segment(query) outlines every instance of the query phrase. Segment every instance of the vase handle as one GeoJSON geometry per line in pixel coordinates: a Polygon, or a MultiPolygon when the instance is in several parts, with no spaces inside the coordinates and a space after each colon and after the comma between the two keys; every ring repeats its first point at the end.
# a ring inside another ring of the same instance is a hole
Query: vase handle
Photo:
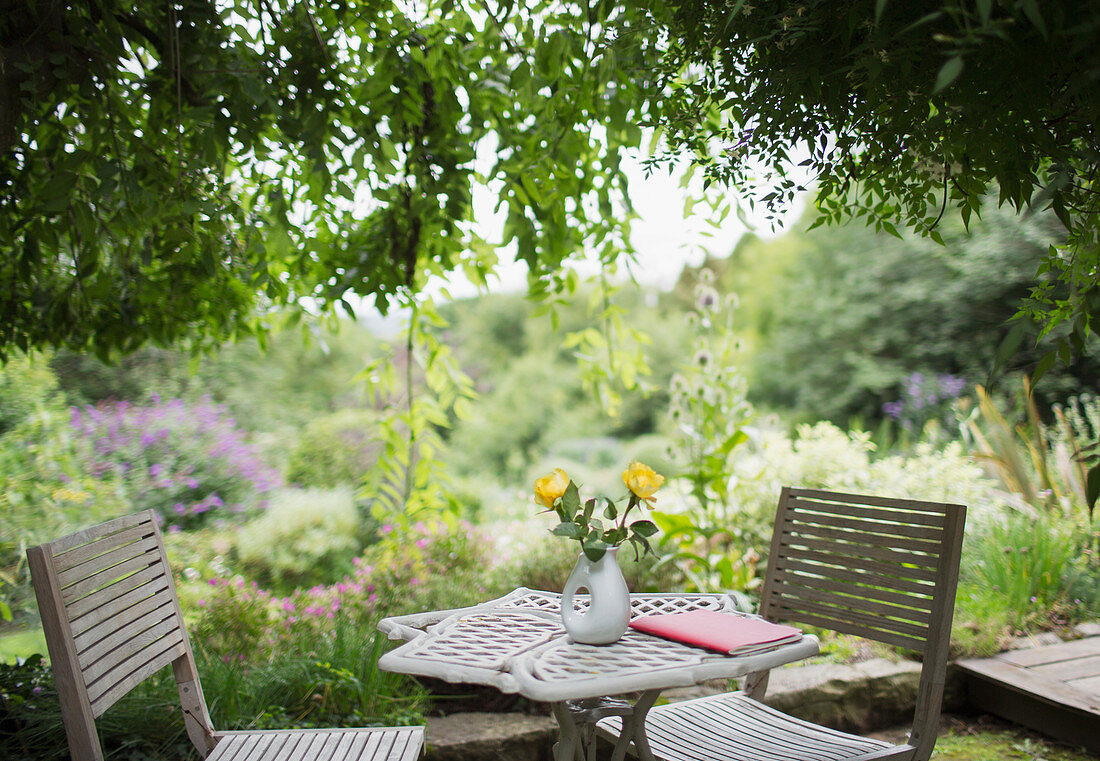
{"type": "Polygon", "coordinates": [[[580,588],[587,588],[591,597],[592,591],[590,584],[590,566],[586,563],[578,563],[574,568],[563,589],[561,603],[562,616],[567,628],[571,625],[580,623],[583,616],[574,609],[574,596],[580,588]]]}

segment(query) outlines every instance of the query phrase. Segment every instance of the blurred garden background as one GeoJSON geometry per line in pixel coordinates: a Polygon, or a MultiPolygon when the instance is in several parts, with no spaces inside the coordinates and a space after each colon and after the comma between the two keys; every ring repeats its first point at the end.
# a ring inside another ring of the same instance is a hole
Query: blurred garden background
{"type": "MultiPolygon", "coordinates": [[[[970,508],[953,638],[955,655],[993,654],[1018,634],[1060,630],[1100,615],[1100,346],[1093,320],[1100,312],[1100,43],[1100,5],[1084,0],[807,1],[415,2],[4,0],[0,19],[0,749],[15,758],[64,759],[66,749],[25,561],[25,548],[114,516],[149,508],[159,515],[214,721],[219,728],[420,723],[426,714],[489,699],[377,671],[379,617],[480,602],[517,587],[560,588],[576,556],[530,498],[533,480],[561,467],[587,491],[622,497],[622,468],[637,459],[668,477],[656,497],[654,555],[624,561],[631,589],[730,591],[751,608],[780,487],[786,484],[964,503],[970,508]],[[680,183],[676,197],[642,204],[642,175],[680,183]],[[498,287],[516,272],[522,288],[498,287]]],[[[148,684],[102,717],[100,732],[111,758],[173,760],[191,755],[168,680],[148,684]]],[[[844,662],[873,655],[862,643],[830,637],[823,657],[844,662]]]]}
{"type": "MultiPolygon", "coordinates": [[[[530,497],[533,479],[559,466],[588,490],[621,497],[620,473],[629,460],[645,461],[670,479],[658,493],[656,555],[624,563],[632,590],[731,590],[751,605],[779,489],[786,484],[963,503],[971,507],[953,640],[955,655],[992,654],[1018,634],[1060,629],[1100,615],[1099,537],[1088,476],[1100,440],[1099,343],[1029,387],[1027,346],[1044,351],[1036,326],[1011,318],[1038,255],[1057,231],[1049,218],[996,212],[965,230],[945,231],[947,246],[850,227],[793,230],[766,240],[747,234],[729,255],[685,270],[667,291],[592,279],[550,304],[507,293],[420,306],[432,317],[377,335],[351,320],[324,320],[275,332],[264,351],[248,340],[193,359],[180,351],[145,348],[112,364],[68,350],[12,357],[0,372],[0,499],[4,517],[0,643],[9,723],[20,742],[61,741],[38,653],[44,652],[23,552],[26,547],[123,513],[150,508],[159,515],[218,726],[413,722],[440,703],[461,707],[446,688],[434,697],[410,680],[374,669],[384,645],[373,629],[380,616],[471,604],[522,586],[559,590],[575,558],[575,544],[548,535],[555,522],[530,497]],[[610,324],[629,326],[633,349],[578,363],[578,354],[603,341],[610,324]],[[612,383],[592,369],[606,362],[633,363],[631,383],[612,383]]],[[[108,719],[108,741],[145,749],[185,744],[170,722],[163,733],[131,737],[132,712],[161,710],[173,699],[170,685],[161,683],[108,719]]],[[[843,661],[870,655],[859,642],[829,639],[827,657],[843,661]]]]}

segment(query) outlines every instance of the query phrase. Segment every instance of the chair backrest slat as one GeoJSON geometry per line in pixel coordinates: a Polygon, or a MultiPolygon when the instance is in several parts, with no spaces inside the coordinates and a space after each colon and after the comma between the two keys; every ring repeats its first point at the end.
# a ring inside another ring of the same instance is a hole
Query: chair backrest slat
{"type": "MultiPolygon", "coordinates": [[[[931,753],[943,690],[966,507],[958,505],[857,495],[784,487],[780,497],[767,571],[762,590],[760,611],[763,617],[825,628],[920,652],[924,657],[910,744],[917,748],[915,759],[927,759],[931,753]]],[[[764,673],[750,678],[749,694],[761,698],[768,679],[764,673]]]]}
{"type": "MultiPolygon", "coordinates": [[[[800,537],[799,547],[831,554],[834,558],[833,564],[848,563],[854,560],[863,561],[867,559],[881,561],[880,570],[892,576],[902,572],[906,578],[922,581],[935,582],[937,562],[933,556],[917,555],[907,552],[898,552],[886,547],[866,545],[862,547],[860,557],[853,556],[850,545],[840,541],[826,540],[800,537]]],[[[800,555],[809,556],[803,551],[800,555]]]]}
{"type": "MultiPolygon", "coordinates": [[[[892,591],[878,586],[866,586],[862,583],[850,583],[847,579],[822,576],[820,567],[786,560],[784,567],[776,571],[776,578],[826,595],[831,598],[841,595],[838,600],[849,599],[856,610],[866,604],[871,610],[926,626],[930,623],[931,599],[892,591]]],[[[876,583],[889,586],[887,579],[876,583]]],[[[848,577],[858,577],[858,573],[851,573],[848,577]]]]}
{"type": "Polygon", "coordinates": [[[59,568],[68,569],[77,566],[101,554],[107,549],[150,536],[151,527],[146,523],[140,523],[102,537],[98,537],[64,551],[57,548],[54,562],[59,568]]]}
{"type": "Polygon", "coordinates": [[[131,646],[123,657],[108,659],[104,662],[96,662],[85,670],[85,677],[94,676],[88,683],[88,693],[94,716],[98,717],[107,709],[148,677],[165,667],[184,654],[183,634],[177,625],[147,645],[136,650],[131,646]]]}
{"type": "Polygon", "coordinates": [[[924,639],[904,635],[888,629],[876,630],[869,625],[857,626],[846,616],[830,610],[827,614],[819,614],[811,611],[782,608],[777,608],[774,615],[781,620],[797,621],[799,623],[831,630],[836,632],[852,634],[859,630],[859,636],[869,636],[880,642],[897,647],[912,650],[919,650],[924,644],[924,639]]]}
{"type": "Polygon", "coordinates": [[[118,573],[112,569],[123,562],[143,558],[147,565],[154,564],[158,546],[154,536],[138,537],[130,541],[102,540],[91,545],[89,549],[100,552],[95,556],[72,565],[62,562],[69,560],[68,554],[54,558],[54,564],[58,571],[58,580],[64,590],[81,582],[87,582],[98,579],[116,580],[118,573]]]}
{"type": "Polygon", "coordinates": [[[949,513],[965,508],[924,502],[823,492],[819,490],[785,489],[781,498],[762,605],[764,615],[820,626],[924,652],[936,609],[936,581],[946,538],[949,513]]]}
{"type": "MultiPolygon", "coordinates": [[[[893,536],[861,530],[855,530],[839,524],[834,527],[827,527],[798,520],[800,516],[794,515],[791,524],[797,527],[797,531],[787,538],[792,541],[801,538],[818,538],[842,542],[846,545],[844,554],[848,555],[853,554],[851,544],[856,544],[868,547],[884,547],[896,552],[923,554],[927,556],[937,551],[937,542],[926,540],[922,537],[900,536],[893,536]]],[[[920,558],[907,558],[907,562],[920,558]]],[[[901,565],[898,570],[903,570],[905,565],[901,565]]]]}
{"type": "Polygon", "coordinates": [[[126,529],[141,525],[145,533],[152,522],[149,510],[139,513],[129,514],[88,528],[65,536],[48,543],[54,557],[61,556],[78,547],[89,545],[97,540],[120,534],[126,529]]]}
{"type": "Polygon", "coordinates": [[[151,511],[125,516],[28,550],[29,560],[71,750],[76,761],[98,761],[103,757],[93,721],[149,676],[172,664],[182,694],[195,695],[191,718],[185,716],[188,732],[197,746],[208,751],[213,737],[206,708],[198,686],[194,665],[160,534],[151,511]]]}
{"type": "Polygon", "coordinates": [[[779,616],[788,621],[800,621],[811,616],[831,619],[836,623],[829,627],[837,631],[874,639],[882,640],[891,635],[907,639],[911,643],[905,646],[923,652],[927,627],[891,618],[862,606],[858,608],[853,606],[845,607],[835,604],[835,598],[827,593],[817,593],[812,590],[800,588],[785,593],[782,601],[777,608],[779,616]]]}
{"type": "Polygon", "coordinates": [[[81,532],[79,544],[71,536],[46,547],[64,607],[80,671],[96,718],[143,679],[183,655],[183,625],[178,615],[157,530],[150,513],[134,522],[131,516],[104,524],[89,532],[81,532]]]}
{"type": "MultiPolygon", "coordinates": [[[[133,626],[137,620],[159,610],[165,611],[165,619],[172,608],[155,594],[168,588],[165,577],[156,577],[151,581],[112,601],[113,607],[105,606],[92,611],[73,622],[73,635],[78,652],[83,652],[89,648],[111,638],[118,633],[124,631],[135,631],[133,626]]],[[[149,626],[156,622],[149,620],[149,626]]]]}
{"type": "MultiPolygon", "coordinates": [[[[110,586],[133,574],[154,566],[157,561],[155,552],[125,558],[125,550],[108,554],[106,561],[114,561],[110,567],[62,587],[62,599],[67,605],[89,595],[96,594],[96,599],[100,600],[106,595],[111,593],[110,586]]],[[[59,579],[60,585],[64,583],[59,579]]]]}
{"type": "MultiPolygon", "coordinates": [[[[172,618],[173,610],[172,606],[161,603],[154,598],[148,598],[115,617],[119,620],[110,620],[74,638],[78,651],[85,662],[101,664],[104,659],[121,652],[128,642],[142,641],[148,643],[160,637],[167,636],[176,626],[172,618]]],[[[91,673],[85,668],[85,677],[91,679],[91,673]]]]}
{"type": "Polygon", "coordinates": [[[163,567],[150,566],[111,585],[99,594],[91,595],[68,604],[66,609],[75,633],[79,633],[104,620],[111,617],[118,608],[127,607],[140,600],[169,588],[167,571],[163,567]]]}
{"type": "Polygon", "coordinates": [[[900,510],[912,513],[927,513],[943,517],[943,504],[921,500],[917,500],[861,494],[855,494],[808,488],[791,488],[788,499],[792,501],[813,500],[829,503],[883,507],[892,510],[900,510]]]}
{"type": "Polygon", "coordinates": [[[805,548],[799,554],[800,561],[784,558],[782,568],[806,570],[811,567],[817,572],[826,572],[833,578],[856,581],[873,587],[894,589],[900,592],[908,592],[918,596],[930,596],[934,588],[935,572],[908,567],[904,570],[908,578],[899,578],[895,576],[897,566],[874,559],[837,556],[835,552],[823,552],[816,549],[805,548]]]}
{"type": "Polygon", "coordinates": [[[811,531],[813,526],[857,532],[873,537],[883,537],[877,541],[885,541],[889,537],[890,541],[919,540],[926,540],[925,544],[931,546],[940,540],[943,531],[942,526],[931,526],[911,523],[899,524],[887,522],[893,518],[903,516],[897,511],[880,511],[875,520],[847,517],[838,511],[822,512],[801,509],[803,503],[790,505],[792,512],[797,514],[807,531],[811,531]],[[905,539],[897,540],[892,537],[901,537],[905,539]]]}
{"type": "MultiPolygon", "coordinates": [[[[885,498],[877,499],[875,504],[860,505],[849,502],[832,502],[825,492],[816,492],[819,497],[802,499],[793,497],[788,502],[789,508],[812,513],[818,513],[844,517],[863,518],[875,521],[890,521],[902,515],[906,524],[931,526],[941,528],[946,524],[943,513],[892,507],[882,503],[889,501],[885,498]]],[[[921,503],[898,500],[900,504],[916,505],[921,503]]],[[[855,495],[844,495],[851,499],[855,495]]]]}

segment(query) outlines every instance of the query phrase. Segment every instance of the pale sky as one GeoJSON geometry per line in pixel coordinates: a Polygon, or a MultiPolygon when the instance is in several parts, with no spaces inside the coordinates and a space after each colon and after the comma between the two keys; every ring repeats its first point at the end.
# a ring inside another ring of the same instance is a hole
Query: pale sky
{"type": "MultiPolygon", "coordinates": [[[[630,268],[640,285],[666,290],[674,285],[685,265],[699,266],[708,253],[721,258],[729,255],[739,239],[748,229],[732,210],[717,229],[708,222],[709,207],[702,203],[696,205],[688,219],[683,216],[688,190],[679,185],[684,171],[676,171],[671,177],[667,169],[656,170],[647,177],[641,161],[636,158],[624,160],[623,167],[630,181],[632,198],[638,218],[632,221],[632,240],[637,252],[637,262],[630,268]]],[[[493,213],[494,200],[487,190],[478,189],[473,196],[481,237],[499,240],[505,212],[493,213]]],[[[497,268],[497,279],[490,284],[490,293],[525,291],[526,287],[526,264],[503,260],[509,253],[501,252],[502,261],[497,268]]],[[[451,297],[460,298],[477,295],[478,290],[458,273],[453,273],[446,284],[439,280],[427,289],[436,296],[445,285],[451,297]]],[[[749,218],[759,236],[770,237],[783,233],[782,229],[774,230],[761,214],[757,219],[749,218]]],[[[599,265],[594,262],[580,262],[575,266],[582,275],[597,274],[599,265]]],[[[799,201],[792,208],[783,222],[795,221],[804,209],[804,202],[799,201]]],[[[697,195],[701,188],[701,180],[695,176],[690,184],[697,195]]]]}

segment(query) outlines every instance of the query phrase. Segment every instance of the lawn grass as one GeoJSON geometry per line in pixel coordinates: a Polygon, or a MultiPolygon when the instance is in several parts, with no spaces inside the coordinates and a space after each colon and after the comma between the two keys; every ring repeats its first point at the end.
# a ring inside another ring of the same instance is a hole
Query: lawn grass
{"type": "MultiPolygon", "coordinates": [[[[988,714],[964,712],[943,715],[939,737],[932,755],[932,761],[1097,761],[1100,757],[1058,742],[988,714]]],[[[893,743],[904,743],[908,735],[908,727],[899,727],[871,734],[875,737],[893,743]]]]}
{"type": "Polygon", "coordinates": [[[46,645],[43,633],[40,628],[33,628],[0,635],[0,663],[10,663],[37,653],[46,654],[46,645]]]}
{"type": "Polygon", "coordinates": [[[951,730],[939,738],[931,759],[941,761],[1096,761],[1096,756],[1039,737],[1030,733],[1009,729],[996,729],[957,734],[951,730]]]}

